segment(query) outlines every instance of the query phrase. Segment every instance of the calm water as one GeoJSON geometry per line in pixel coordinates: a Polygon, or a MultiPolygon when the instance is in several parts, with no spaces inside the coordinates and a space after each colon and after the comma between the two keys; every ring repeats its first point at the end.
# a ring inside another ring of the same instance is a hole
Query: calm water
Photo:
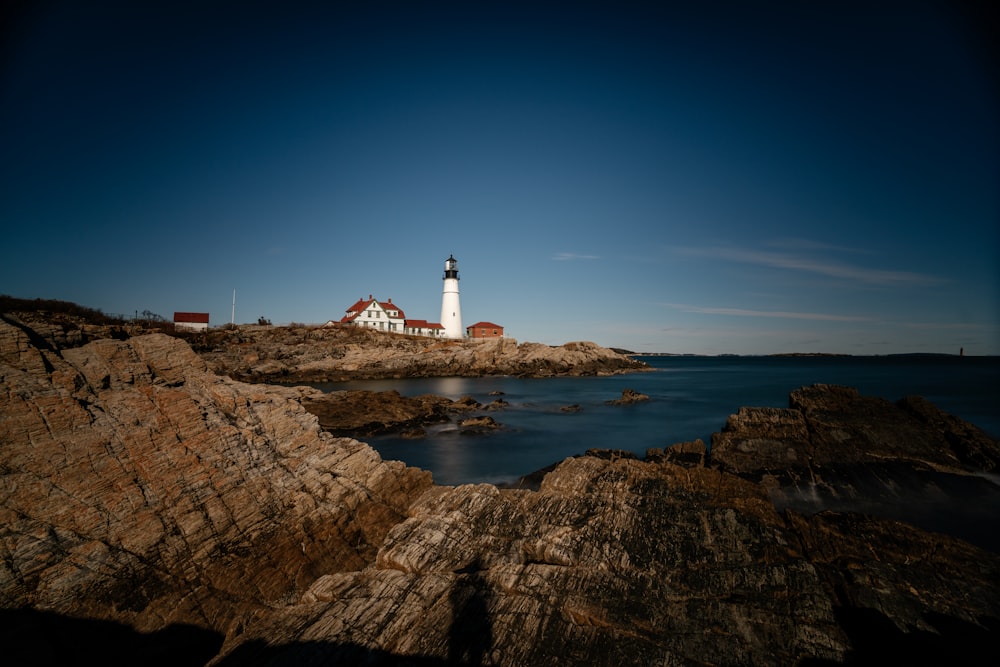
{"type": "Polygon", "coordinates": [[[863,394],[895,400],[910,394],[921,395],[945,410],[981,427],[995,439],[1000,436],[1000,357],[641,357],[656,371],[608,377],[528,379],[508,377],[360,381],[315,385],[325,390],[362,389],[377,391],[393,389],[408,397],[428,393],[457,398],[471,396],[484,405],[495,399],[490,392],[501,392],[509,407],[488,413],[505,428],[487,435],[460,435],[454,424],[429,428],[426,439],[412,440],[386,436],[365,439],[387,460],[398,460],[431,471],[438,484],[509,481],[591,448],[620,448],[644,456],[647,449],[700,438],[708,444],[712,433],[722,429],[728,416],[742,406],[787,407],[789,391],[814,383],[840,384],[855,387],[863,394]],[[619,397],[626,387],[651,396],[650,401],[628,406],[608,406],[604,402],[619,397]],[[561,407],[577,404],[581,409],[574,413],[562,412],[561,407]]]}

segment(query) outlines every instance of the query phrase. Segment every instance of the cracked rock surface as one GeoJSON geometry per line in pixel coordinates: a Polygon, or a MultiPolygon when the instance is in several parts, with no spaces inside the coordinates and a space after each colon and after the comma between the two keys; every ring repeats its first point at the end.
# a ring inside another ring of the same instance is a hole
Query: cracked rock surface
{"type": "Polygon", "coordinates": [[[995,442],[917,398],[894,404],[840,388],[813,387],[794,392],[788,410],[748,409],[732,417],[705,457],[702,443],[686,443],[684,455],[637,458],[596,454],[566,459],[542,478],[537,491],[481,485],[439,486],[423,471],[385,460],[360,441],[328,434],[304,407],[316,390],[242,383],[216,374],[183,340],[157,334],[64,347],[6,315],[0,324],[0,637],[13,664],[67,664],[85,657],[109,664],[218,665],[786,665],[863,664],[906,661],[996,664],[1000,613],[1000,554],[944,531],[933,533],[888,515],[790,502],[804,492],[853,501],[930,479],[946,497],[995,469],[995,442]]]}

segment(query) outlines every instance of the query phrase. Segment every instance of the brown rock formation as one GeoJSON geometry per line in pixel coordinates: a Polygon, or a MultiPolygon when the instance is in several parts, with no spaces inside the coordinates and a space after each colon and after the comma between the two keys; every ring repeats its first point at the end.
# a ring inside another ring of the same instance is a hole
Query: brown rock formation
{"type": "Polygon", "coordinates": [[[176,330],[170,321],[112,321],[98,311],[59,301],[31,301],[0,296],[0,306],[45,346],[63,349],[106,338],[121,340],[150,333],[166,333],[186,341],[218,373],[243,381],[291,384],[378,378],[507,375],[534,377],[604,375],[650,370],[649,366],[622,351],[601,347],[591,342],[570,342],[560,346],[518,342],[511,338],[467,340],[448,340],[398,334],[348,326],[264,326],[244,325],[199,332],[176,330]]]}
{"type": "Polygon", "coordinates": [[[467,418],[460,420],[458,424],[463,432],[475,433],[496,430],[503,427],[490,416],[477,416],[467,418]]]}
{"type": "Polygon", "coordinates": [[[221,334],[201,353],[215,371],[244,381],[291,382],[313,382],[402,377],[429,377],[503,375],[542,377],[561,375],[604,375],[649,370],[645,363],[590,342],[572,342],[556,347],[535,343],[520,343],[510,338],[471,340],[441,340],[345,327],[298,328],[275,327],[243,329],[228,335],[221,334]]]}
{"type": "MultiPolygon", "coordinates": [[[[837,658],[848,648],[819,577],[793,551],[773,544],[783,531],[783,522],[757,490],[743,481],[704,469],[695,472],[623,459],[613,462],[585,456],[567,461],[546,477],[539,492],[501,491],[489,485],[472,485],[429,492],[387,538],[372,569],[356,575],[336,575],[319,580],[296,607],[275,614],[268,623],[253,629],[263,641],[294,626],[293,635],[309,635],[309,628],[337,628],[310,657],[336,659],[344,647],[366,645],[388,654],[439,657],[472,650],[486,664],[578,664],[599,665],[707,662],[723,664],[761,644],[760,629],[773,634],[773,664],[790,664],[801,654],[837,658]],[[463,620],[478,632],[452,634],[457,612],[477,616],[463,620]],[[374,608],[368,601],[375,590],[387,592],[374,608]],[[401,629],[389,635],[379,630],[390,625],[401,629]]],[[[264,654],[271,663],[250,659],[246,664],[291,664],[286,656],[304,657],[298,645],[264,654]]]]}
{"type": "MultiPolygon", "coordinates": [[[[366,444],[325,434],[301,402],[317,397],[315,390],[243,384],[208,372],[207,364],[176,338],[154,335],[65,349],[17,322],[0,321],[0,601],[0,640],[15,663],[62,664],[89,659],[112,664],[235,665],[369,664],[620,665],[675,664],[766,665],[868,663],[889,648],[894,662],[996,660],[1000,597],[1000,555],[946,535],[929,533],[896,521],[834,511],[808,516],[774,508],[771,488],[744,478],[778,471],[752,467],[748,449],[759,446],[803,477],[837,464],[823,449],[868,436],[870,446],[848,456],[853,465],[880,465],[873,433],[889,436],[888,428],[851,418],[855,397],[823,391],[802,393],[791,413],[751,413],[713,446],[712,457],[740,474],[693,464],[653,463],[612,451],[565,460],[541,480],[538,491],[497,488],[491,485],[434,486],[428,473],[381,460],[366,444]]],[[[908,464],[957,469],[976,456],[992,457],[988,442],[931,453],[940,424],[962,442],[964,427],[924,406],[906,418],[939,425],[902,432],[919,440],[912,451],[890,443],[887,450],[908,464]]],[[[881,418],[885,404],[867,418],[881,418]]]]}
{"type": "Polygon", "coordinates": [[[241,384],[207,372],[206,365],[183,341],[159,334],[124,341],[101,340],[73,349],[39,348],[23,327],[0,320],[0,416],[0,526],[0,598],[6,608],[22,607],[126,623],[140,631],[158,630],[171,623],[192,624],[224,633],[268,606],[296,598],[320,574],[361,568],[371,560],[389,528],[401,520],[413,499],[432,484],[430,474],[395,462],[382,462],[369,447],[356,441],[329,437],[297,401],[303,390],[241,384]]]}
{"type": "Polygon", "coordinates": [[[269,614],[236,641],[225,646],[217,665],[286,665],[357,660],[389,665],[407,655],[407,664],[441,664],[457,654],[467,657],[460,664],[575,664],[598,665],[696,664],[835,664],[852,661],[864,663],[890,645],[897,660],[968,659],[989,648],[990,628],[1000,611],[997,583],[1000,557],[947,537],[929,534],[896,522],[828,512],[811,518],[778,515],[760,487],[712,469],[649,464],[632,459],[569,458],[545,477],[539,491],[503,491],[487,484],[433,489],[411,508],[410,517],[390,532],[373,566],[363,571],[320,577],[298,603],[269,614]]]}

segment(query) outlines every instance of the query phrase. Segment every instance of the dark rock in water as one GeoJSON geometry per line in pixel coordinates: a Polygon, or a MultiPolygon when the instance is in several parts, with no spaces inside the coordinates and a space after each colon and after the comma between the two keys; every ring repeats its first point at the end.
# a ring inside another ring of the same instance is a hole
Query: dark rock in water
{"type": "MultiPolygon", "coordinates": [[[[0,319],[0,596],[4,658],[29,663],[116,660],[125,646],[142,662],[219,667],[340,664],[423,665],[770,665],[1000,663],[1000,553],[890,518],[854,512],[781,509],[771,499],[816,486],[835,499],[861,489],[909,489],[910,480],[931,481],[948,497],[996,460],[991,443],[917,403],[917,410],[839,389],[811,388],[795,393],[788,411],[742,410],[713,443],[708,465],[674,465],[671,456],[643,462],[614,449],[570,458],[524,482],[534,490],[479,484],[435,486],[429,473],[381,458],[363,442],[331,436],[303,405],[319,398],[314,389],[243,384],[212,373],[184,342],[162,335],[96,341],[69,349],[39,346],[24,328],[0,319]],[[52,637],[79,642],[72,657],[52,637]]],[[[421,417],[420,410],[391,396],[377,418],[355,415],[358,425],[421,417]]],[[[344,397],[344,417],[380,398],[344,397]]]]}
{"type": "Polygon", "coordinates": [[[566,406],[560,408],[560,411],[570,413],[578,412],[581,410],[581,406],[577,404],[566,406]]]}
{"type": "Polygon", "coordinates": [[[487,410],[501,410],[505,408],[509,407],[509,403],[502,399],[496,399],[483,407],[487,410]]]}
{"type": "Polygon", "coordinates": [[[464,409],[471,410],[478,409],[482,407],[480,403],[470,396],[465,396],[453,402],[457,409],[464,409]]]}
{"type": "Polygon", "coordinates": [[[427,394],[415,397],[404,397],[394,390],[377,392],[361,390],[324,393],[315,392],[303,398],[304,407],[319,418],[320,425],[331,434],[339,436],[362,437],[396,432],[405,433],[423,433],[424,426],[448,422],[454,414],[466,413],[484,407],[469,396],[454,401],[445,397],[427,394]]]}
{"type": "Polygon", "coordinates": [[[611,405],[626,405],[649,400],[649,396],[631,389],[626,388],[622,392],[621,398],[607,401],[606,404],[611,405]]]}
{"type": "Polygon", "coordinates": [[[811,513],[824,509],[853,510],[909,521],[928,529],[953,533],[1000,552],[1000,535],[989,527],[1000,513],[1000,487],[983,474],[996,468],[1000,453],[997,443],[976,427],[941,412],[922,399],[908,398],[895,404],[883,398],[863,397],[853,388],[813,384],[790,393],[790,408],[743,408],[729,418],[723,431],[713,435],[710,459],[713,466],[765,485],[777,506],[811,513]]]}
{"type": "Polygon", "coordinates": [[[460,420],[458,423],[462,433],[468,434],[471,433],[481,433],[496,430],[502,428],[501,424],[497,423],[491,416],[479,416],[460,420]]]}

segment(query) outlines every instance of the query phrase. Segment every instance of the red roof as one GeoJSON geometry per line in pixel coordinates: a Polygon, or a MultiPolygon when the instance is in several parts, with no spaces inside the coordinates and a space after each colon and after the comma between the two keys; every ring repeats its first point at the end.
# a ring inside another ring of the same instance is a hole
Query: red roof
{"type": "Polygon", "coordinates": [[[431,323],[425,320],[419,319],[409,319],[405,321],[405,327],[416,328],[443,329],[444,327],[439,323],[431,323]]]}
{"type": "Polygon", "coordinates": [[[176,323],[200,323],[209,324],[209,313],[183,312],[174,312],[173,321],[176,323]]]}
{"type": "Polygon", "coordinates": [[[467,329],[474,328],[487,328],[502,329],[503,327],[499,325],[489,322],[477,322],[477,323],[470,325],[466,327],[467,329]]]}
{"type": "Polygon", "coordinates": [[[358,301],[350,307],[344,312],[353,312],[357,313],[362,310],[366,309],[367,305],[373,300],[371,299],[365,300],[363,299],[358,301]]]}
{"type": "Polygon", "coordinates": [[[373,303],[377,303],[385,310],[395,310],[398,314],[393,318],[404,318],[405,316],[401,308],[394,304],[389,300],[383,303],[369,296],[369,299],[360,299],[346,310],[347,314],[339,321],[345,323],[353,321],[357,317],[373,303]]]}

